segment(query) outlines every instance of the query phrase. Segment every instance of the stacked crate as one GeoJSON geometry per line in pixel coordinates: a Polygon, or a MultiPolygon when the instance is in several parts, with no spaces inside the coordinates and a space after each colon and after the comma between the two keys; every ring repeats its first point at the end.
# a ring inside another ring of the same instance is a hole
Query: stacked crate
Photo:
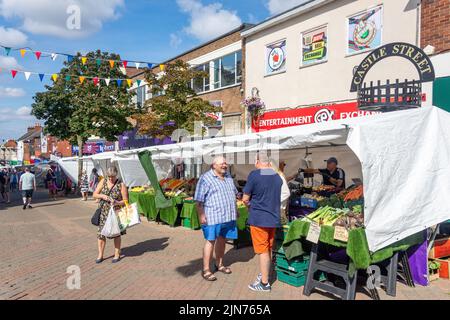
{"type": "Polygon", "coordinates": [[[281,248],[277,250],[275,254],[276,258],[276,264],[275,269],[277,273],[277,279],[282,282],[289,284],[296,287],[300,287],[304,285],[306,280],[306,276],[309,264],[309,256],[306,255],[289,260],[286,257],[282,246],[281,248]]]}

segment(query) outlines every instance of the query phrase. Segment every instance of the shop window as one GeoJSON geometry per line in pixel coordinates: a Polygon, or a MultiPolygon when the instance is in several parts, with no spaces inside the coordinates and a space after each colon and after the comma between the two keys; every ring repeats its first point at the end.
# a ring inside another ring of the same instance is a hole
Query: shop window
{"type": "Polygon", "coordinates": [[[241,129],[242,125],[241,120],[241,115],[235,115],[231,116],[224,116],[223,119],[223,125],[222,130],[223,128],[223,134],[226,136],[238,135],[241,134],[241,129]]]}

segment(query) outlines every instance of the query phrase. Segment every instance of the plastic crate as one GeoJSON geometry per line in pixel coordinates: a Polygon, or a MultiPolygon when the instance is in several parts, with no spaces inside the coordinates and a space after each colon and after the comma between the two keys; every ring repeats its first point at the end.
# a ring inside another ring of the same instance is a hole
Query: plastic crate
{"type": "Polygon", "coordinates": [[[306,278],[305,274],[301,275],[298,276],[294,275],[288,271],[276,267],[277,277],[277,279],[281,282],[288,284],[295,287],[299,287],[304,286],[305,282],[306,282],[306,278]]]}
{"type": "Polygon", "coordinates": [[[184,227],[192,229],[190,228],[192,228],[191,219],[187,218],[183,218],[182,221],[183,228],[184,227]]]}
{"type": "Polygon", "coordinates": [[[302,207],[307,207],[315,209],[318,207],[318,203],[317,200],[309,198],[303,197],[300,198],[300,203],[302,207]]]}
{"type": "Polygon", "coordinates": [[[309,263],[309,257],[306,259],[303,258],[299,259],[288,260],[284,257],[280,255],[277,255],[276,260],[276,266],[282,269],[287,270],[295,274],[299,275],[303,274],[308,271],[309,263]]]}

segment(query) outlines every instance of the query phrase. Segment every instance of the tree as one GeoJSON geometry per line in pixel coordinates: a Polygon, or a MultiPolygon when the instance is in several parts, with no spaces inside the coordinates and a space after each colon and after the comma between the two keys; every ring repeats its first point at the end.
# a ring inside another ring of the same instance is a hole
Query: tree
{"type": "Polygon", "coordinates": [[[222,109],[211,105],[210,103],[198,97],[190,85],[192,79],[201,79],[209,77],[207,73],[193,69],[186,63],[180,60],[174,62],[166,65],[162,75],[155,74],[152,70],[147,70],[145,76],[147,82],[151,88],[153,97],[147,101],[144,107],[145,113],[135,115],[133,118],[137,120],[140,134],[149,134],[153,136],[170,136],[175,129],[184,129],[191,133],[194,133],[194,123],[199,120],[205,125],[210,125],[214,124],[216,120],[208,115],[208,113],[222,112],[222,109]]]}
{"type": "MultiPolygon", "coordinates": [[[[115,79],[122,79],[126,76],[118,69],[117,64],[112,68],[107,60],[120,60],[120,55],[99,51],[87,53],[87,61],[83,64],[80,52],[69,62],[64,62],[64,67],[60,70],[58,78],[50,85],[45,86],[46,91],[38,93],[33,97],[32,113],[37,119],[44,120],[46,132],[60,139],[68,140],[79,147],[79,155],[81,159],[83,145],[91,135],[99,136],[111,141],[115,141],[117,135],[131,129],[131,123],[126,119],[137,111],[131,104],[132,93],[127,90],[125,80],[121,87],[117,85],[115,79]],[[92,78],[86,78],[80,82],[80,76],[94,77],[111,79],[110,85],[103,83],[95,84],[92,78]]],[[[82,168],[82,161],[79,160],[79,179],[81,178],[82,168]]]]}

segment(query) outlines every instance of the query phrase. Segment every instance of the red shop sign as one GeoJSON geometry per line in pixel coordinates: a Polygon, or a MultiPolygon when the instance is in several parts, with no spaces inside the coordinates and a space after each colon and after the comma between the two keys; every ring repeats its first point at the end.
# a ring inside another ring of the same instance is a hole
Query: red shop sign
{"type": "Polygon", "coordinates": [[[349,102],[347,103],[309,107],[278,111],[271,111],[267,112],[256,121],[252,121],[252,128],[254,132],[270,130],[279,128],[317,123],[328,121],[365,116],[377,113],[372,111],[363,111],[358,109],[357,102],[349,102]]]}

